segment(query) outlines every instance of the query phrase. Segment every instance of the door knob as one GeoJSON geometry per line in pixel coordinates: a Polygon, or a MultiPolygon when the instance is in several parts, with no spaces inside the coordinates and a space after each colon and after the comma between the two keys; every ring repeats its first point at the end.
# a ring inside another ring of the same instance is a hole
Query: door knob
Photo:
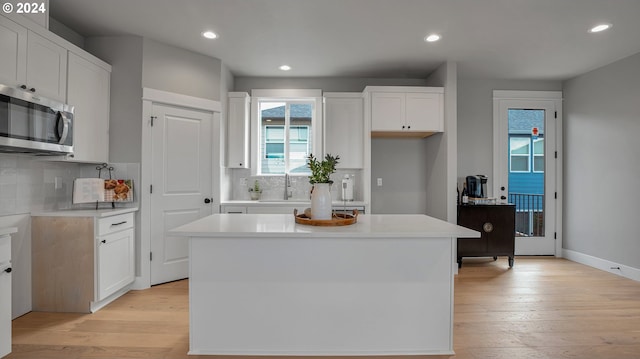
{"type": "Polygon", "coordinates": [[[500,188],[503,192],[505,189],[505,187],[503,186],[500,188]]]}
{"type": "Polygon", "coordinates": [[[504,200],[507,198],[505,196],[501,196],[501,199],[504,200]]]}
{"type": "Polygon", "coordinates": [[[210,198],[205,198],[204,201],[204,203],[208,204],[212,202],[210,198]]]}
{"type": "Polygon", "coordinates": [[[7,267],[4,271],[7,273],[11,273],[12,272],[12,268],[10,266],[8,269],[7,267]]]}

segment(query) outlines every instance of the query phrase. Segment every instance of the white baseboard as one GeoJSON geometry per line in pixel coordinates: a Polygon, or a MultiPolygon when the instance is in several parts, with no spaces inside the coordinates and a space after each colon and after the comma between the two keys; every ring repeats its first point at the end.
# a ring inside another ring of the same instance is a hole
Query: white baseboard
{"type": "Polygon", "coordinates": [[[563,257],[570,260],[583,264],[611,273],[637,281],[640,281],[640,269],[627,266],[603,259],[567,249],[563,249],[563,257]]]}

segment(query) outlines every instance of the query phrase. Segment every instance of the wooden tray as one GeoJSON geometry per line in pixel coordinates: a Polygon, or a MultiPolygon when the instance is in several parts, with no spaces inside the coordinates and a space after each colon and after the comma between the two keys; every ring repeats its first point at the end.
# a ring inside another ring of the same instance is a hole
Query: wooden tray
{"type": "Polygon", "coordinates": [[[344,213],[333,213],[333,218],[325,220],[312,219],[308,217],[304,214],[298,214],[298,210],[294,209],[295,222],[300,224],[316,226],[342,226],[349,225],[353,224],[357,222],[358,210],[356,209],[353,210],[352,214],[344,213]]]}

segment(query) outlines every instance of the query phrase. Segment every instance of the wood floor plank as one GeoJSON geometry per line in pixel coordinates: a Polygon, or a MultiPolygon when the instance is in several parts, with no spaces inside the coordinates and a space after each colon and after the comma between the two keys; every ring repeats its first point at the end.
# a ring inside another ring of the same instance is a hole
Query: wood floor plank
{"type": "MultiPolygon", "coordinates": [[[[371,357],[377,359],[520,359],[640,359],[640,283],[566,260],[547,257],[517,257],[513,268],[509,268],[504,257],[497,261],[481,258],[465,259],[455,282],[454,339],[455,356],[393,356],[371,357]]],[[[6,359],[64,359],[105,358],[200,359],[204,358],[227,359],[262,359],[277,358],[272,356],[188,356],[188,279],[152,287],[147,290],[130,292],[94,314],[47,313],[30,313],[13,321],[13,352],[6,359]]],[[[351,359],[355,357],[332,357],[332,359],[351,359]]],[[[311,359],[324,357],[286,357],[311,359]]]]}

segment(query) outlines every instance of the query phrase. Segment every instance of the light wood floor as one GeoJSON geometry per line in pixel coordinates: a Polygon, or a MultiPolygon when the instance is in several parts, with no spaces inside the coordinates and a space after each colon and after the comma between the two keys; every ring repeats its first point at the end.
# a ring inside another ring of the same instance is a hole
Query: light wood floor
{"type": "MultiPolygon", "coordinates": [[[[506,257],[495,262],[485,259],[465,259],[464,264],[455,280],[455,322],[454,335],[456,359],[580,358],[585,359],[611,358],[620,359],[640,359],[640,283],[626,279],[566,260],[542,257],[517,257],[514,269],[508,269],[506,257]]],[[[157,286],[145,291],[133,291],[96,313],[87,315],[76,314],[30,313],[13,321],[13,353],[5,359],[32,358],[151,358],[155,359],[202,358],[223,358],[223,357],[187,356],[188,344],[188,280],[157,286]]],[[[250,357],[230,357],[236,359],[246,359],[250,357]]]]}

